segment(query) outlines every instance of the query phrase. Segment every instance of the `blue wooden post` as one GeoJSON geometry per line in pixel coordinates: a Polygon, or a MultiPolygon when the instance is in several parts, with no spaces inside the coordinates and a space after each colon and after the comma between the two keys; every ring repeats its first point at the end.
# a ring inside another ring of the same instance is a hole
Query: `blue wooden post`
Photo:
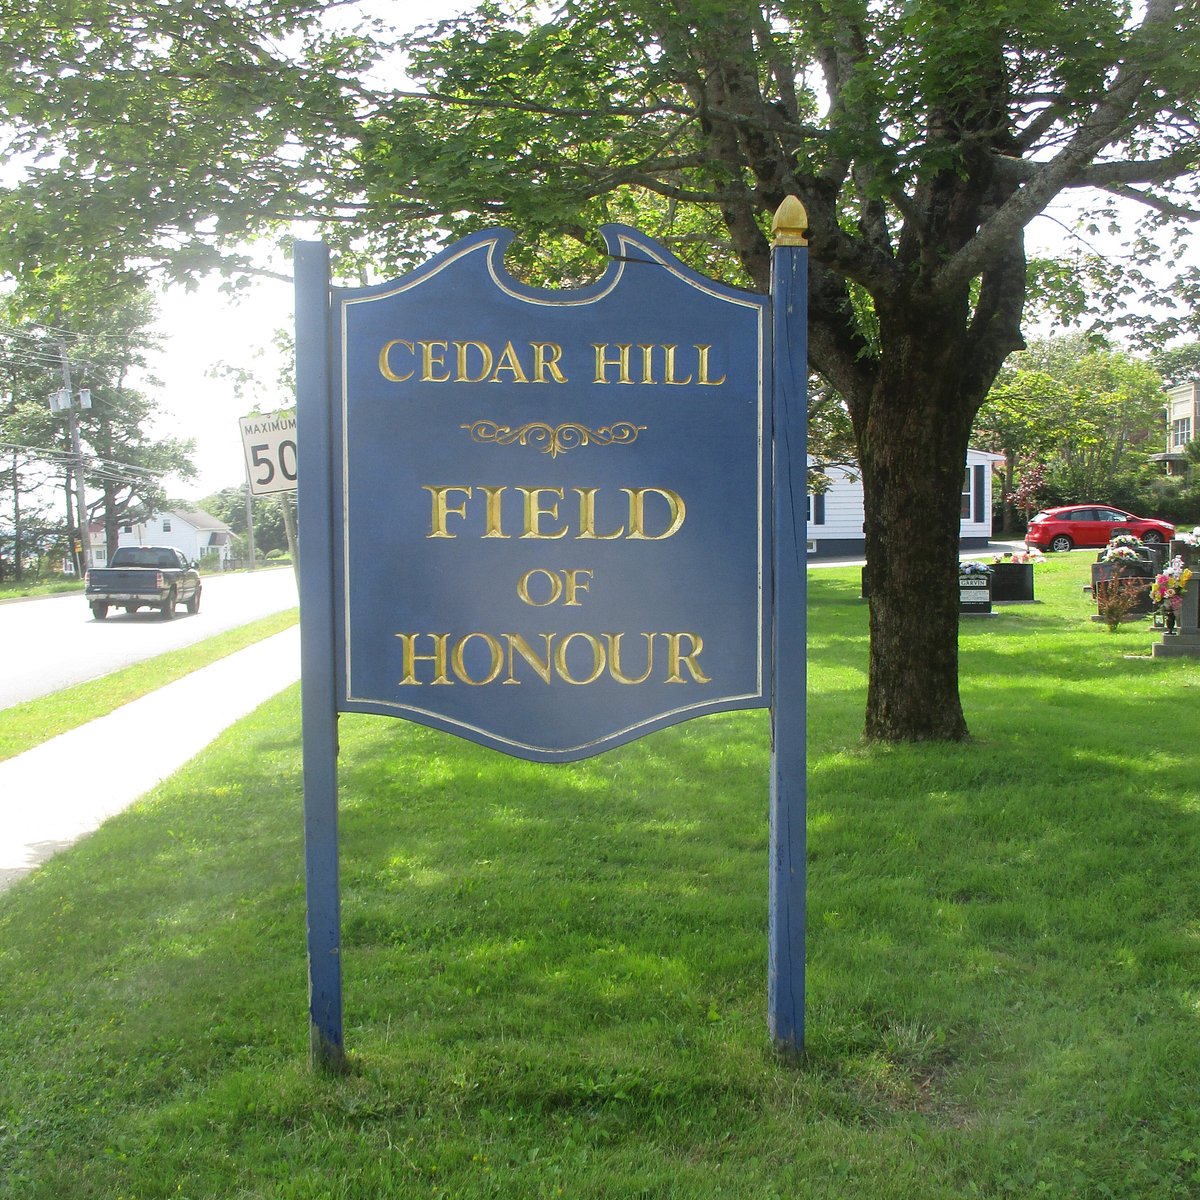
{"type": "Polygon", "coordinates": [[[804,1050],[805,952],[806,737],[807,267],[806,214],[798,201],[789,197],[775,214],[772,270],[774,499],[770,826],[768,1009],[770,1034],[778,1051],[797,1058],[804,1050]]]}
{"type": "Polygon", "coordinates": [[[334,678],[333,507],[330,448],[331,443],[329,309],[329,249],[322,243],[296,242],[295,249],[297,415],[303,759],[311,1062],[318,1070],[344,1071],[337,819],[337,712],[334,678]]]}

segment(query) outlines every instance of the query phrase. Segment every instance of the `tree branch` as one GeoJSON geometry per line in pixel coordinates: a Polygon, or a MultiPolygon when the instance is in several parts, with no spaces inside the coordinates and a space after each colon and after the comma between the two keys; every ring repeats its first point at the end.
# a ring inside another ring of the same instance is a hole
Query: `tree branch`
{"type": "Polygon", "coordinates": [[[939,291],[946,293],[962,288],[982,272],[1044,207],[1067,186],[1079,186],[1097,155],[1122,137],[1138,99],[1150,80],[1151,60],[1138,54],[1155,38],[1169,38],[1177,8],[1175,0],[1148,0],[1143,21],[1130,38],[1124,60],[1107,92],[1099,99],[1065,147],[1045,164],[1027,164],[1031,170],[1026,182],[983,223],[977,234],[939,269],[934,280],[939,291]]]}

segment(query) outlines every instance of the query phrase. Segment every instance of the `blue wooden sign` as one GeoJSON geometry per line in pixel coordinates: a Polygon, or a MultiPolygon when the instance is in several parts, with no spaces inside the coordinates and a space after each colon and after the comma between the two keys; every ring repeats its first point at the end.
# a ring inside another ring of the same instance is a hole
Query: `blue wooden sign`
{"type": "MultiPolygon", "coordinates": [[[[770,705],[780,646],[780,612],[794,611],[801,637],[784,639],[797,660],[786,692],[800,708],[781,726],[777,699],[772,743],[787,740],[787,771],[803,760],[803,510],[803,468],[793,496],[789,465],[778,460],[781,430],[797,463],[804,462],[803,278],[788,250],[789,315],[782,319],[768,297],[726,287],[695,274],[655,242],[629,228],[606,226],[609,269],[583,290],[551,291],[524,287],[504,269],[510,231],[487,231],[458,242],[403,279],[367,288],[331,290],[324,246],[297,246],[297,364],[306,815],[314,1056],[329,1065],[342,1060],[336,840],[336,713],[348,710],[404,717],[529,760],[573,761],[706,712],[770,705]],[[783,523],[773,472],[789,480],[783,523]],[[781,408],[777,375],[795,395],[781,408]],[[771,355],[782,328],[786,362],[771,355]]],[[[784,986],[793,1015],[771,1025],[782,1044],[795,1044],[796,987],[784,986]]],[[[794,930],[787,922],[783,962],[795,957],[794,930]]]]}
{"type": "Polygon", "coordinates": [[[603,230],[612,258],[603,279],[580,292],[532,291],[504,271],[507,231],[482,233],[457,244],[402,281],[332,294],[338,398],[334,419],[339,709],[403,716],[531,760],[578,759],[693,715],[768,703],[765,622],[769,585],[768,519],[769,373],[766,298],[705,281],[634,230],[611,226],[603,230]]]}

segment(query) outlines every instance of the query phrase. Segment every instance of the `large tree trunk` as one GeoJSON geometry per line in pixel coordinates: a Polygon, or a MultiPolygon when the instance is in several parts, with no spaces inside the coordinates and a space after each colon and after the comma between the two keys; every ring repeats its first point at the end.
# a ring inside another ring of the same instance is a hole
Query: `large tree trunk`
{"type": "Polygon", "coordinates": [[[1003,495],[1002,502],[1003,506],[1002,527],[1003,533],[1010,536],[1018,532],[1016,518],[1016,509],[1011,499],[1015,478],[1015,452],[1011,450],[1006,450],[1003,474],[1003,495]]]}
{"type": "Polygon", "coordinates": [[[866,519],[864,527],[869,587],[871,648],[865,731],[870,740],[963,740],[969,735],[958,694],[958,572],[961,507],[967,448],[976,399],[966,393],[952,344],[909,329],[893,342],[873,398],[856,423],[863,478],[866,519]]]}

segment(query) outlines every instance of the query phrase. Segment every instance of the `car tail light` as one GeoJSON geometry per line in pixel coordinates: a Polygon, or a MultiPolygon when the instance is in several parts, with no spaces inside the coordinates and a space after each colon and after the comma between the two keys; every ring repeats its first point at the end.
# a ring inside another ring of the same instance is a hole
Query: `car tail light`
{"type": "Polygon", "coordinates": [[[156,588],[160,590],[164,587],[164,580],[162,572],[158,571],[156,574],[156,588]]]}
{"type": "Polygon", "coordinates": [[[85,588],[90,586],[91,569],[85,571],[84,580],[85,584],[85,588]]]}

